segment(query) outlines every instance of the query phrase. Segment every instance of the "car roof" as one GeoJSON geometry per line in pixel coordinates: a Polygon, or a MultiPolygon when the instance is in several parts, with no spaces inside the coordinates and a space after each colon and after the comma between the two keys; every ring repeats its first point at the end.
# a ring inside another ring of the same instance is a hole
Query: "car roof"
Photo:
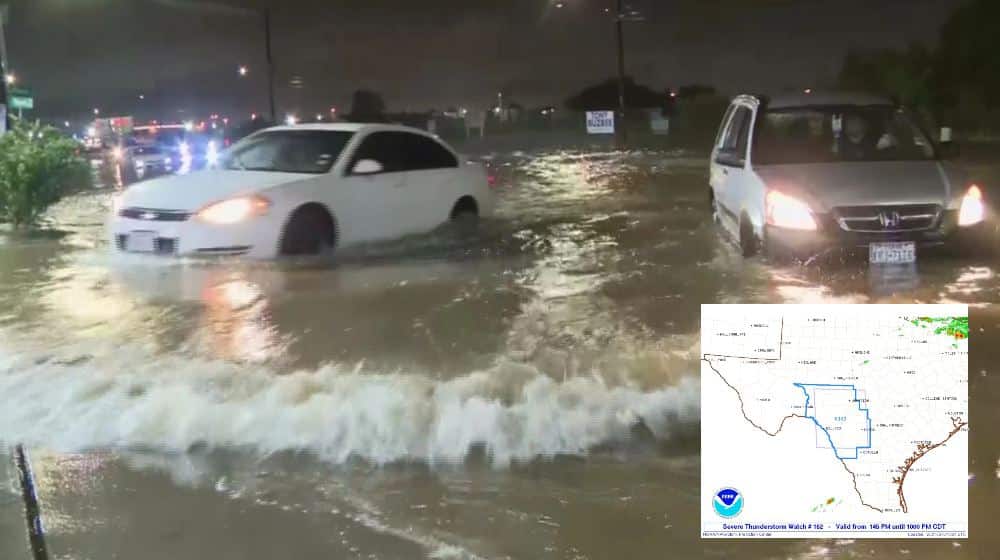
{"type": "Polygon", "coordinates": [[[333,122],[335,123],[308,123],[292,125],[282,125],[268,128],[264,130],[272,131],[305,130],[336,131],[349,132],[373,131],[377,130],[384,131],[397,131],[414,133],[429,136],[434,136],[425,131],[420,129],[398,125],[375,123],[333,122]]]}
{"type": "Polygon", "coordinates": [[[808,93],[800,92],[798,93],[784,93],[767,97],[766,101],[768,109],[781,109],[820,106],[856,105],[860,106],[883,105],[894,105],[895,103],[889,98],[881,95],[857,92],[816,92],[808,93]]]}

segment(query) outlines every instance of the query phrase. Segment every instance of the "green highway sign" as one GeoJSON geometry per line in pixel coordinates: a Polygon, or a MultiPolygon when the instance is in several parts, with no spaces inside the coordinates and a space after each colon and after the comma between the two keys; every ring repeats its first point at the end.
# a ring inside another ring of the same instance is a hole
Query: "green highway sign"
{"type": "Polygon", "coordinates": [[[33,109],[34,105],[32,97],[11,96],[10,101],[10,107],[14,109],[33,109]]]}

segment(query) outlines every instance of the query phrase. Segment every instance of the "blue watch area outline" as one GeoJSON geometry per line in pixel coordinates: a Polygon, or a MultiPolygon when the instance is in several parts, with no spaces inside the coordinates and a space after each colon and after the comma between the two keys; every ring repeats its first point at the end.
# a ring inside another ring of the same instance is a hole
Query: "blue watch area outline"
{"type": "Polygon", "coordinates": [[[806,398],[804,409],[804,417],[809,419],[823,432],[830,444],[831,448],[838,459],[845,460],[858,458],[859,450],[871,448],[871,422],[869,409],[862,407],[857,394],[857,388],[852,384],[821,384],[793,383],[802,390],[806,398]],[[857,405],[858,412],[863,413],[866,426],[864,430],[867,436],[867,441],[866,445],[846,446],[837,446],[830,432],[833,427],[824,426],[816,416],[815,402],[810,409],[811,396],[808,389],[820,390],[827,389],[842,391],[843,390],[852,390],[851,402],[857,405]],[[849,454],[853,448],[853,457],[849,454]]]}

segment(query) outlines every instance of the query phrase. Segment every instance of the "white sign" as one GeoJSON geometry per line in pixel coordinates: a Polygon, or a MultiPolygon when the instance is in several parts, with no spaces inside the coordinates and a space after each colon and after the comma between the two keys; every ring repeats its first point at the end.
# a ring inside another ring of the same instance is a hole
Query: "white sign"
{"type": "Polygon", "coordinates": [[[615,134],[615,120],[614,111],[587,111],[586,116],[587,134],[615,134]]]}

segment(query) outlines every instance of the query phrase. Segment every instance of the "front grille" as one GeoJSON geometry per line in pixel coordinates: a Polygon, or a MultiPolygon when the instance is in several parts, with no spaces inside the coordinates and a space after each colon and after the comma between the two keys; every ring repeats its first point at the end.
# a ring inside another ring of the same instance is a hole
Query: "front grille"
{"type": "Polygon", "coordinates": [[[845,231],[869,233],[876,232],[902,232],[923,231],[933,229],[938,225],[941,215],[941,206],[934,204],[914,204],[908,205],[861,206],[850,206],[838,207],[834,209],[834,216],[841,229],[845,231]]]}
{"type": "Polygon", "coordinates": [[[186,211],[174,210],[152,209],[129,207],[121,210],[118,214],[122,217],[138,220],[172,222],[183,222],[190,218],[191,213],[186,211]]]}

